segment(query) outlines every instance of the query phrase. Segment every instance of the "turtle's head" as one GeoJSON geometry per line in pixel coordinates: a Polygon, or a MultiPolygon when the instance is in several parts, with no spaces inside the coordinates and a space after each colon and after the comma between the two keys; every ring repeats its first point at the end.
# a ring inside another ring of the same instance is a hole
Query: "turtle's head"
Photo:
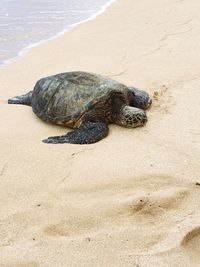
{"type": "Polygon", "coordinates": [[[129,87],[129,91],[128,95],[129,101],[130,106],[137,107],[137,108],[146,109],[151,105],[152,101],[149,95],[146,91],[137,89],[138,88],[133,87],[129,87]]]}
{"type": "Polygon", "coordinates": [[[122,126],[127,127],[135,127],[144,125],[147,121],[147,118],[146,113],[144,110],[126,105],[122,107],[121,112],[118,123],[122,126]]]}

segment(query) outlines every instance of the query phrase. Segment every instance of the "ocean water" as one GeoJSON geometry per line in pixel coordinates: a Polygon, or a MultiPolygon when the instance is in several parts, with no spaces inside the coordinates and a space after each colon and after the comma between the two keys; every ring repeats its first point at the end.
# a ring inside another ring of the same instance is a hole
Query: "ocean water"
{"type": "Polygon", "coordinates": [[[93,18],[97,15],[105,10],[108,5],[110,5],[113,0],[0,0],[0,65],[1,67],[11,62],[23,54],[29,49],[47,40],[55,37],[71,29],[76,25],[82,22],[93,18]]]}

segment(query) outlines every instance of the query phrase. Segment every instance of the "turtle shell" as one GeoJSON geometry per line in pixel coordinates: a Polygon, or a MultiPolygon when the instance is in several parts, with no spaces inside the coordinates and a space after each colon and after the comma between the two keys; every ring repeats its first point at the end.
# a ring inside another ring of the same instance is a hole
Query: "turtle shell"
{"type": "Polygon", "coordinates": [[[54,123],[68,126],[73,127],[75,124],[83,114],[93,109],[100,102],[102,103],[107,101],[111,95],[115,92],[124,94],[125,91],[127,91],[127,87],[109,78],[94,74],[83,72],[68,72],[66,73],[62,73],[44,78],[40,79],[36,84],[33,91],[32,100],[32,105],[33,111],[37,116],[46,121],[54,123]]]}

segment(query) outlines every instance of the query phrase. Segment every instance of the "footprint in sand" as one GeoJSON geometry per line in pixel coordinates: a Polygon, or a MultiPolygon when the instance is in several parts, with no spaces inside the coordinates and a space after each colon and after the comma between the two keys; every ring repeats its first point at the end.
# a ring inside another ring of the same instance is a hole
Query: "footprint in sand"
{"type": "Polygon", "coordinates": [[[199,224],[198,222],[199,226],[193,226],[193,228],[186,232],[180,244],[181,245],[180,248],[184,253],[184,254],[188,256],[188,258],[193,259],[193,267],[195,262],[195,266],[199,266],[200,260],[200,223],[199,224]]]}
{"type": "Polygon", "coordinates": [[[172,187],[170,188],[163,189],[156,191],[147,193],[146,192],[141,195],[134,197],[130,197],[127,199],[125,204],[122,204],[122,211],[127,215],[134,217],[134,219],[139,221],[146,220],[144,221],[152,220],[156,223],[161,219],[161,215],[169,212],[174,211],[180,207],[186,199],[189,194],[189,190],[184,187],[172,187]]]}
{"type": "Polygon", "coordinates": [[[200,221],[198,217],[194,216],[191,220],[191,218],[182,218],[181,222],[177,223],[176,219],[171,229],[166,229],[166,237],[151,248],[149,252],[151,254],[164,254],[169,252],[170,251],[181,251],[187,254],[198,262],[200,262],[199,246],[200,242],[200,225],[199,221],[200,221]]]}
{"type": "Polygon", "coordinates": [[[185,247],[188,246],[192,245],[190,244],[192,243],[196,243],[196,241],[199,245],[200,243],[200,226],[196,226],[198,227],[193,227],[195,228],[191,230],[186,234],[181,242],[181,245],[185,247]]]}

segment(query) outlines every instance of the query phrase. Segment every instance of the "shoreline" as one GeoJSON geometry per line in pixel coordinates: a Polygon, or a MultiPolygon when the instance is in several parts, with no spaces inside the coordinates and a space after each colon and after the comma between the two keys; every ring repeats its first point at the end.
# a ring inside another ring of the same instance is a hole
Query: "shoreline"
{"type": "Polygon", "coordinates": [[[199,0],[181,1],[155,0],[155,6],[147,0],[141,2],[130,0],[118,0],[93,20],[80,24],[64,35],[33,48],[22,58],[0,70],[0,108],[1,126],[0,175],[1,179],[0,200],[0,265],[8,267],[43,267],[66,266],[75,267],[168,266],[174,266],[174,262],[180,267],[199,266],[200,226],[199,190],[200,154],[199,138],[200,132],[200,112],[199,97],[200,80],[199,71],[200,65],[199,44],[200,40],[198,14],[200,4],[199,0]],[[153,98],[152,106],[147,111],[148,123],[143,127],[129,129],[109,124],[109,135],[99,142],[89,145],[48,145],[40,141],[50,136],[62,135],[71,129],[48,124],[37,118],[28,106],[7,104],[7,99],[27,92],[32,89],[39,78],[57,73],[74,70],[85,71],[105,75],[127,85],[147,90],[153,98]]]}
{"type": "Polygon", "coordinates": [[[72,24],[67,26],[68,28],[69,29],[64,29],[54,35],[53,36],[46,39],[42,40],[30,45],[28,45],[20,50],[17,55],[9,59],[3,61],[1,65],[0,66],[0,70],[4,68],[8,65],[20,60],[20,58],[26,55],[26,53],[30,51],[31,49],[41,45],[54,39],[58,38],[63,35],[64,35],[72,30],[77,26],[89,21],[93,20],[102,13],[106,11],[106,9],[116,1],[117,0],[109,0],[109,2],[101,7],[101,8],[97,13],[93,14],[88,18],[84,20],[77,23],[72,24]]]}

